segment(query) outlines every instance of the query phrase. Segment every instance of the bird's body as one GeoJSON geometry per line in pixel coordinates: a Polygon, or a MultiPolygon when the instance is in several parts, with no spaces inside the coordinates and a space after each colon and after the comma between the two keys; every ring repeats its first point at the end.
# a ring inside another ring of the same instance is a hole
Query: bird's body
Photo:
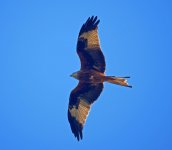
{"type": "Polygon", "coordinates": [[[105,81],[105,77],[104,73],[99,72],[95,70],[91,70],[93,69],[89,70],[81,70],[74,73],[73,76],[75,78],[82,82],[89,83],[103,83],[105,81]]]}
{"type": "Polygon", "coordinates": [[[129,77],[124,77],[106,76],[104,72],[105,72],[106,66],[105,59],[100,47],[100,44],[98,36],[98,30],[97,32],[99,20],[97,20],[97,17],[90,17],[86,22],[81,28],[79,33],[77,45],[77,52],[80,58],[81,63],[81,67],[79,71],[72,73],[74,74],[70,75],[80,81],[79,82],[76,88],[71,92],[69,101],[68,114],[68,119],[73,133],[78,140],[82,139],[83,135],[82,133],[83,127],[84,125],[92,104],[100,95],[103,89],[103,82],[107,82],[124,86],[130,87],[127,82],[126,78],[128,78],[129,77]]]}

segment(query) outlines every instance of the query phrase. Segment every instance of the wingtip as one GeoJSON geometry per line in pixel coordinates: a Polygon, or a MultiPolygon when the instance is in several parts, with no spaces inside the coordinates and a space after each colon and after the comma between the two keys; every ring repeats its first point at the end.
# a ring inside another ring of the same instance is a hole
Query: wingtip
{"type": "Polygon", "coordinates": [[[77,137],[77,141],[79,141],[80,140],[78,135],[77,137]]]}
{"type": "Polygon", "coordinates": [[[94,18],[94,16],[92,15],[90,20],[93,20],[94,18]]]}
{"type": "Polygon", "coordinates": [[[93,21],[96,25],[97,22],[100,22],[100,19],[98,19],[98,16],[91,16],[93,17],[93,21]]]}
{"type": "Polygon", "coordinates": [[[76,137],[78,142],[83,139],[82,131],[77,135],[74,136],[76,137]]]}
{"type": "Polygon", "coordinates": [[[79,33],[79,37],[82,33],[87,32],[93,30],[97,28],[100,21],[97,16],[92,15],[92,16],[88,18],[84,24],[82,26],[79,33]]]}

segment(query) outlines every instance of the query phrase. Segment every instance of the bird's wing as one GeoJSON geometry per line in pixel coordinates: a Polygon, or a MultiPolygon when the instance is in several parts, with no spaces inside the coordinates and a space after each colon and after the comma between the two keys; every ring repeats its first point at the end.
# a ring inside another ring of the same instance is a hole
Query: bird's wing
{"type": "Polygon", "coordinates": [[[81,69],[93,69],[100,72],[104,73],[105,69],[105,59],[100,47],[100,44],[98,34],[98,24],[100,21],[101,20],[97,20],[97,16],[95,17],[91,16],[93,17],[89,18],[88,19],[82,26],[79,33],[77,44],[77,52],[80,58],[81,64],[81,69]]]}
{"type": "Polygon", "coordinates": [[[79,83],[75,89],[71,92],[70,97],[68,111],[68,118],[71,128],[72,131],[74,135],[78,140],[82,139],[82,130],[89,112],[90,110],[91,105],[99,96],[103,89],[103,83],[99,83],[95,84],[85,83],[79,82],[79,83]]]}

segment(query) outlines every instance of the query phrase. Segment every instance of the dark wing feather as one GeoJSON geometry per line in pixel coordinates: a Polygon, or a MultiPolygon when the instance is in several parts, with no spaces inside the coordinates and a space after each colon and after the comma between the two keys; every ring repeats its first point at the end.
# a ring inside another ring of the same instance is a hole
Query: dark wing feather
{"type": "Polygon", "coordinates": [[[79,141],[83,137],[82,133],[83,127],[85,123],[87,117],[90,110],[91,105],[99,96],[103,89],[103,83],[92,84],[90,83],[85,83],[79,82],[79,83],[75,89],[71,92],[70,96],[68,112],[68,119],[73,133],[78,140],[79,141]]]}
{"type": "Polygon", "coordinates": [[[77,45],[77,52],[80,58],[81,64],[81,69],[93,69],[100,72],[104,73],[106,64],[105,63],[105,59],[100,47],[100,44],[98,34],[98,30],[97,32],[98,27],[97,27],[100,20],[97,20],[97,16],[95,17],[88,18],[88,19],[82,26],[79,33],[77,45]]]}

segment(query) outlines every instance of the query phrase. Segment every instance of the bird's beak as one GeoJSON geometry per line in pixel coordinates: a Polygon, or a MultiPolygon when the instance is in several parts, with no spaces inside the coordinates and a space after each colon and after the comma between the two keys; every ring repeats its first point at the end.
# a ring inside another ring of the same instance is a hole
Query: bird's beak
{"type": "Polygon", "coordinates": [[[74,78],[77,78],[77,73],[72,73],[70,76],[74,78]]]}

